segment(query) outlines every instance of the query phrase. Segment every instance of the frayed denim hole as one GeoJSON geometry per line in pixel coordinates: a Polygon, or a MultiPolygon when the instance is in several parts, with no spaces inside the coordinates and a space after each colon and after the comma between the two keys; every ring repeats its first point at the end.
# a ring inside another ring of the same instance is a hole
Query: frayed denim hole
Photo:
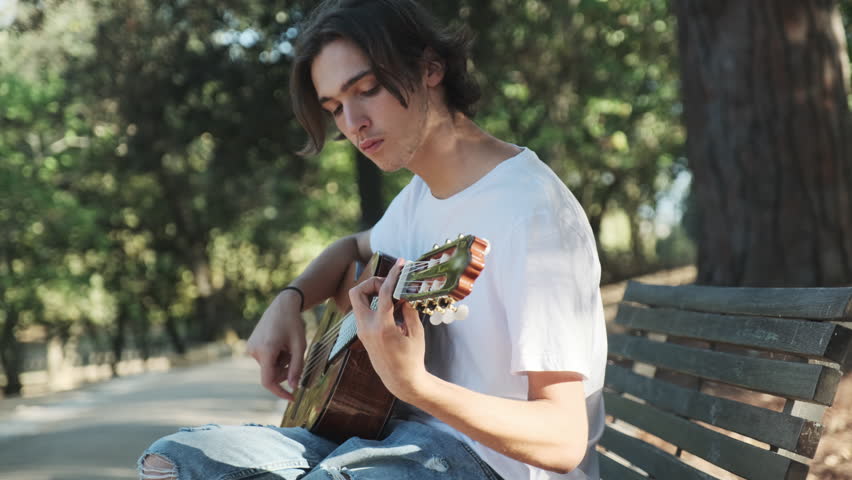
{"type": "Polygon", "coordinates": [[[179,473],[177,465],[170,459],[161,454],[153,452],[145,452],[139,459],[137,463],[137,472],[140,480],[170,480],[179,478],[179,473]],[[146,461],[150,458],[152,458],[167,464],[169,466],[160,466],[146,465],[146,461]]]}
{"type": "Polygon", "coordinates": [[[332,480],[355,480],[355,478],[351,472],[348,468],[326,467],[321,470],[330,476],[332,480]]]}
{"type": "Polygon", "coordinates": [[[241,425],[243,426],[252,427],[265,427],[265,425],[256,423],[245,423],[241,425]]]}
{"type": "Polygon", "coordinates": [[[216,429],[221,429],[221,426],[217,424],[207,424],[202,426],[190,427],[183,427],[178,430],[181,432],[185,432],[206,431],[216,429]]]}

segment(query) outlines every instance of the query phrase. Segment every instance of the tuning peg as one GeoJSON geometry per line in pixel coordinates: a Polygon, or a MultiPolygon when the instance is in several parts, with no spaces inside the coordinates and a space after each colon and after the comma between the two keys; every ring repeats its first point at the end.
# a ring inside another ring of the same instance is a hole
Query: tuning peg
{"type": "Polygon", "coordinates": [[[435,249],[439,248],[439,246],[436,242],[434,245],[433,243],[433,249],[435,249]]]}
{"type": "Polygon", "coordinates": [[[468,317],[469,311],[469,307],[466,305],[458,305],[454,311],[454,319],[457,320],[463,320],[468,317]]]}
{"type": "Polygon", "coordinates": [[[460,233],[458,236],[458,239],[463,239],[465,235],[460,233]]]}
{"type": "Polygon", "coordinates": [[[430,323],[435,326],[439,325],[439,324],[443,323],[443,314],[440,312],[434,312],[430,317],[430,323]]]}
{"type": "Polygon", "coordinates": [[[448,239],[446,239],[445,244],[449,244],[452,243],[452,240],[448,239]]]}

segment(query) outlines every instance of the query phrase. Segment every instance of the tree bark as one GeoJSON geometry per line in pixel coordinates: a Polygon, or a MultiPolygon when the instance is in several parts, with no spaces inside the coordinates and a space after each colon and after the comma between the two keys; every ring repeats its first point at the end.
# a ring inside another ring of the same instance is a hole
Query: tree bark
{"type": "Polygon", "coordinates": [[[824,0],[676,0],[674,4],[679,24],[679,42],[688,156],[693,175],[693,190],[699,210],[698,283],[739,286],[825,286],[852,283],[852,151],[848,97],[848,54],[837,1],[824,0]]]}

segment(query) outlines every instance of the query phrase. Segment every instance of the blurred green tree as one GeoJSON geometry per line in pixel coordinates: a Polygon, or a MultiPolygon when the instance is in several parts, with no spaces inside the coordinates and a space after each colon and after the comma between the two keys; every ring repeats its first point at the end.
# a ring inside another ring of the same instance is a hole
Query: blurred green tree
{"type": "Polygon", "coordinates": [[[83,321],[104,321],[109,315],[109,305],[97,299],[100,290],[96,279],[83,274],[78,260],[104,237],[95,222],[95,213],[59,187],[77,163],[77,154],[88,146],[90,127],[76,115],[78,104],[69,101],[69,88],[63,73],[68,58],[80,54],[79,45],[73,41],[79,31],[73,27],[75,16],[70,10],[61,11],[50,22],[36,9],[21,8],[15,31],[0,31],[0,183],[0,336],[0,363],[6,375],[5,394],[18,393],[22,387],[20,376],[24,363],[24,351],[18,337],[21,331],[38,326],[49,335],[68,339],[83,321]],[[72,40],[71,45],[63,43],[62,39],[72,40]]]}
{"type": "MultiPolygon", "coordinates": [[[[230,330],[245,336],[275,293],[333,238],[372,225],[411,174],[382,174],[344,142],[331,142],[320,157],[307,159],[294,155],[306,138],[290,112],[288,93],[289,63],[302,16],[315,2],[305,0],[276,4],[266,1],[20,0],[16,22],[0,32],[0,173],[3,183],[0,212],[5,261],[0,269],[0,322],[7,331],[4,352],[18,347],[15,333],[36,323],[64,338],[86,335],[111,352],[114,370],[128,348],[140,349],[143,358],[160,348],[164,337],[178,353],[192,342],[220,338],[230,330]]],[[[438,15],[453,23],[467,24],[477,34],[471,66],[485,92],[476,121],[497,136],[533,148],[564,179],[586,209],[596,235],[627,239],[616,245],[599,241],[606,282],[657,266],[653,225],[655,204],[683,165],[673,19],[664,0],[570,0],[565,2],[460,0],[431,5],[438,15]]]]}
{"type": "MultiPolygon", "coordinates": [[[[255,293],[264,298],[287,281],[280,271],[271,279],[270,272],[292,267],[281,254],[291,236],[324,213],[329,231],[339,224],[353,225],[351,209],[340,208],[341,195],[316,198],[316,188],[325,193],[339,164],[322,165],[320,159],[305,160],[293,154],[303,140],[289,110],[287,99],[288,64],[284,60],[298,9],[278,11],[259,1],[229,5],[208,1],[168,3],[126,0],[94,3],[97,32],[93,39],[94,55],[69,69],[69,75],[80,87],[79,94],[92,99],[91,121],[111,124],[115,151],[89,157],[88,171],[111,176],[121,188],[110,193],[96,188],[84,192],[97,204],[111,204],[110,228],[141,239],[150,251],[161,286],[151,282],[144,290],[143,301],[158,312],[179,351],[185,335],[206,341],[220,337],[228,327],[245,330],[243,306],[252,294],[244,275],[261,275],[263,286],[255,293]],[[215,265],[232,247],[267,265],[243,264],[231,269],[215,265]]],[[[257,305],[250,313],[259,314],[257,305]]]]}
{"type": "Polygon", "coordinates": [[[564,2],[459,0],[433,6],[446,20],[468,24],[477,35],[473,52],[474,70],[483,88],[483,99],[477,121],[498,137],[533,148],[567,184],[585,209],[599,244],[604,282],[643,272],[655,265],[654,213],[658,198],[667,191],[673,178],[685,168],[681,153],[685,134],[680,124],[674,20],[664,0],[639,1],[631,0],[573,0],[564,2]],[[622,252],[600,241],[605,218],[621,213],[630,221],[625,232],[628,250],[622,252]]]}

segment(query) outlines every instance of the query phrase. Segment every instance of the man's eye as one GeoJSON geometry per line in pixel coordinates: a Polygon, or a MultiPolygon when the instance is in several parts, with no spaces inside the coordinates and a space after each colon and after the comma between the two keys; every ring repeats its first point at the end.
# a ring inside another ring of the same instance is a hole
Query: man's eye
{"type": "Polygon", "coordinates": [[[363,92],[363,95],[368,96],[373,96],[377,94],[380,90],[381,89],[381,85],[377,85],[377,86],[363,92]]]}
{"type": "Polygon", "coordinates": [[[342,105],[339,105],[331,112],[333,116],[338,116],[341,112],[342,114],[342,105]]]}

